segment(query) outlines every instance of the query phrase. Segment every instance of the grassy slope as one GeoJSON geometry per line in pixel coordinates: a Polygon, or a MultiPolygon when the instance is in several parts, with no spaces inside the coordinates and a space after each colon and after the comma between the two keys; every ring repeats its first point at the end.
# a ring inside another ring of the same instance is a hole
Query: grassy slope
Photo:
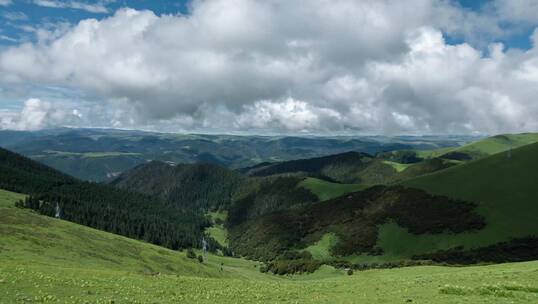
{"type": "Polygon", "coordinates": [[[222,246],[228,247],[228,233],[223,223],[227,220],[227,211],[220,211],[218,212],[210,212],[206,215],[211,219],[212,225],[211,227],[206,228],[206,232],[222,246]],[[214,222],[218,219],[221,222],[219,223],[214,222]]]}
{"type": "Polygon", "coordinates": [[[538,133],[524,133],[520,134],[509,134],[490,137],[456,148],[445,148],[436,150],[418,151],[418,156],[426,158],[437,157],[449,152],[458,152],[469,153],[477,158],[483,156],[491,155],[506,151],[509,149],[514,149],[526,145],[538,142],[538,133]]]}
{"type": "Polygon", "coordinates": [[[7,264],[20,265],[29,263],[49,266],[60,265],[68,267],[139,272],[155,272],[202,276],[220,276],[224,274],[216,271],[216,267],[201,265],[196,261],[187,259],[184,254],[160,247],[68,222],[39,215],[29,210],[12,207],[14,201],[20,199],[22,195],[0,190],[0,259],[7,264]]]}
{"type": "Polygon", "coordinates": [[[390,161],[383,161],[383,163],[387,164],[393,167],[397,172],[401,172],[408,168],[408,167],[412,165],[413,164],[406,164],[390,161]]]}
{"type": "Polygon", "coordinates": [[[479,232],[456,235],[448,234],[415,236],[393,223],[386,224],[380,229],[379,243],[388,255],[407,256],[420,252],[449,248],[459,245],[463,245],[467,248],[475,248],[514,238],[538,233],[538,189],[535,184],[538,179],[538,144],[533,144],[513,150],[509,159],[506,153],[502,153],[447,169],[443,171],[421,177],[404,182],[406,186],[423,189],[434,194],[445,195],[453,198],[471,201],[478,203],[478,212],[486,218],[487,227],[479,232]]]}
{"type": "Polygon", "coordinates": [[[314,244],[307,247],[303,250],[310,252],[315,260],[325,261],[333,259],[333,258],[330,252],[330,249],[337,244],[339,240],[338,236],[334,233],[325,233],[319,241],[314,244]]]}
{"type": "Polygon", "coordinates": [[[284,278],[258,273],[255,262],[211,256],[205,265],[186,259],[184,254],[59,220],[44,217],[28,211],[11,207],[15,200],[20,199],[21,195],[0,191],[0,260],[0,303],[44,302],[49,303],[288,303],[403,303],[411,299],[414,303],[526,303],[538,301],[538,262],[462,268],[430,267],[416,267],[388,270],[371,270],[347,276],[329,267],[324,267],[315,274],[284,278]],[[150,275],[147,271],[160,271],[161,275],[150,275]],[[220,271],[221,261],[224,265],[220,271]]]}
{"type": "MultiPolygon", "coordinates": [[[[219,279],[188,277],[171,275],[147,276],[129,273],[120,273],[112,271],[72,270],[44,267],[15,267],[0,265],[1,276],[0,291],[7,303],[39,302],[74,303],[126,303],[325,303],[475,303],[536,303],[538,296],[536,281],[538,280],[538,262],[516,264],[508,264],[484,267],[453,268],[431,267],[418,267],[387,270],[374,270],[357,273],[352,276],[341,276],[322,279],[302,280],[265,280],[219,279]]],[[[330,276],[330,270],[325,275],[330,276]]]]}
{"type": "Polygon", "coordinates": [[[454,268],[432,267],[416,267],[388,270],[373,270],[357,273],[352,276],[335,276],[331,270],[323,270],[321,276],[308,279],[255,279],[251,280],[186,277],[173,275],[150,276],[130,273],[82,269],[65,269],[41,266],[15,267],[8,265],[0,265],[0,292],[7,303],[48,302],[55,303],[255,303],[439,303],[535,303],[538,299],[538,262],[510,264],[482,267],[454,268]]]}
{"type": "Polygon", "coordinates": [[[308,189],[318,197],[320,201],[322,201],[337,197],[347,193],[363,190],[368,186],[356,184],[344,184],[334,183],[322,180],[315,178],[306,178],[304,181],[300,182],[298,186],[308,189]]]}

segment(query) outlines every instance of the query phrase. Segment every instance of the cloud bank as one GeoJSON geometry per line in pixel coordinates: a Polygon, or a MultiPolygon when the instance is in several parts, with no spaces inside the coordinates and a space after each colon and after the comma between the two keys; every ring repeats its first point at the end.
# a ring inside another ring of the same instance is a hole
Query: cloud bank
{"type": "MultiPolygon", "coordinates": [[[[481,41],[480,37],[500,37],[514,31],[521,25],[532,26],[537,22],[536,6],[527,7],[523,1],[495,1],[484,14],[468,11],[449,1],[324,1],[282,1],[216,0],[192,2],[190,15],[156,15],[152,12],[123,9],[102,20],[88,19],[63,30],[40,30],[38,42],[22,44],[0,51],[0,84],[6,92],[22,85],[57,86],[77,91],[85,102],[95,101],[95,109],[77,110],[85,117],[95,115],[103,126],[124,127],[147,127],[170,130],[246,131],[251,132],[301,132],[324,133],[348,132],[387,133],[490,133],[538,130],[538,30],[532,36],[533,47],[529,50],[507,49],[501,44],[481,41]],[[463,37],[467,42],[456,44],[447,43],[445,34],[463,37]],[[499,24],[513,24],[505,28],[499,24]]],[[[63,123],[49,114],[32,126],[22,122],[27,115],[21,112],[16,126],[28,125],[32,129],[63,123]]]]}
{"type": "Polygon", "coordinates": [[[43,101],[39,99],[33,98],[25,101],[24,106],[20,112],[8,111],[0,111],[0,129],[27,130],[36,130],[63,125],[75,124],[82,118],[82,114],[77,109],[69,110],[60,108],[49,102],[43,101]]]}

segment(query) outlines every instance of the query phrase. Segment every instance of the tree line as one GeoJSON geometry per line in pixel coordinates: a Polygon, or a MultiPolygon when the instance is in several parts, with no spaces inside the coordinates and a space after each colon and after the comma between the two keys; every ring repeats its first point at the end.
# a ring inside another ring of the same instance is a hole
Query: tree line
{"type": "MultiPolygon", "coordinates": [[[[5,190],[28,194],[26,199],[17,203],[17,206],[32,209],[44,215],[55,216],[57,204],[61,210],[61,218],[73,222],[101,230],[130,237],[173,249],[200,247],[204,234],[204,228],[210,225],[209,221],[200,210],[189,208],[181,208],[156,198],[115,188],[107,185],[81,181],[15,153],[0,148],[0,188],[5,190]]],[[[215,242],[210,242],[210,250],[217,250],[215,242]]]]}

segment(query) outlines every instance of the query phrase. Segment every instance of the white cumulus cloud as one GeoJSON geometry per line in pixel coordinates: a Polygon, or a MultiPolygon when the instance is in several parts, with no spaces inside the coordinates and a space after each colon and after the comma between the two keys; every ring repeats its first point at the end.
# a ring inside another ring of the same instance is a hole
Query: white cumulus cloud
{"type": "MultiPolygon", "coordinates": [[[[489,6],[493,13],[470,12],[450,1],[378,1],[326,0],[298,1],[213,0],[193,2],[188,15],[156,15],[152,12],[123,9],[102,20],[88,19],[54,32],[40,29],[38,42],[21,44],[0,51],[0,84],[5,90],[26,84],[63,87],[80,92],[81,99],[108,101],[108,125],[120,127],[177,125],[177,129],[234,131],[267,130],[282,132],[364,132],[377,133],[418,132],[501,132],[537,129],[538,106],[534,96],[538,96],[538,49],[536,44],[529,50],[506,49],[502,44],[488,44],[487,51],[481,48],[481,37],[495,37],[505,35],[499,15],[507,4],[499,0],[489,6]],[[469,42],[453,45],[445,42],[444,33],[460,35],[469,42]]],[[[535,22],[521,10],[513,15],[503,14],[511,20],[524,20],[528,24],[535,22]]]]}
{"type": "Polygon", "coordinates": [[[20,112],[8,111],[0,111],[0,129],[31,130],[37,130],[50,127],[55,127],[63,125],[70,122],[75,122],[83,116],[77,109],[68,110],[60,108],[49,102],[34,98],[32,98],[25,101],[22,109],[20,112]]]}

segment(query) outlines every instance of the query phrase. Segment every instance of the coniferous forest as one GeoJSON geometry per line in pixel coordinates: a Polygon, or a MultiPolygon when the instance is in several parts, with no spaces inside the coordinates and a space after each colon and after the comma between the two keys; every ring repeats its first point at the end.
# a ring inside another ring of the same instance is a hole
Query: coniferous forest
{"type": "MultiPolygon", "coordinates": [[[[201,241],[204,237],[203,230],[209,224],[202,211],[194,208],[184,208],[141,194],[114,188],[106,185],[89,182],[83,182],[7,150],[0,149],[0,188],[30,195],[25,200],[18,203],[19,207],[31,208],[45,215],[56,216],[56,205],[60,210],[60,218],[98,229],[138,239],[173,249],[180,249],[190,247],[200,247],[201,241]]],[[[217,243],[211,240],[210,245],[211,250],[218,248],[217,243]]]]}

